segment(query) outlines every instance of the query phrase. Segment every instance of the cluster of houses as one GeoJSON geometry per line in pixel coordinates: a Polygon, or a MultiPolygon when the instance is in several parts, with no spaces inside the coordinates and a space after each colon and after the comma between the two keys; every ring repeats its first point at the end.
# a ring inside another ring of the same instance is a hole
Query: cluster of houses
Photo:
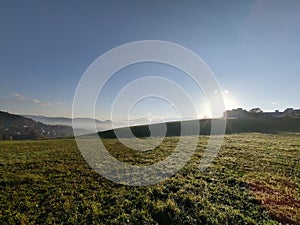
{"type": "Polygon", "coordinates": [[[238,118],[257,117],[300,117],[300,109],[287,108],[287,109],[282,112],[278,111],[280,110],[276,110],[273,112],[264,112],[259,108],[255,108],[248,111],[244,109],[240,108],[236,108],[238,109],[228,110],[225,112],[224,113],[224,117],[227,118],[238,118]]]}

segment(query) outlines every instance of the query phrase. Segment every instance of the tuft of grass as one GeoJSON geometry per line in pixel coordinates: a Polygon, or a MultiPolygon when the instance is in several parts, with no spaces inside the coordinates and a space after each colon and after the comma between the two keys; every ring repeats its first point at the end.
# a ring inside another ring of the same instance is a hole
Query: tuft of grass
{"type": "MultiPolygon", "coordinates": [[[[203,172],[199,171],[198,166],[209,137],[200,136],[196,151],[189,163],[177,173],[169,178],[157,184],[144,187],[131,187],[114,183],[104,178],[91,169],[81,155],[73,139],[44,140],[36,141],[0,141],[0,224],[163,224],[278,224],[283,223],[300,224],[299,199],[300,149],[299,134],[253,134],[227,135],[222,148],[214,162],[203,172]]],[[[135,165],[148,165],[162,160],[172,153],[178,142],[178,137],[166,137],[159,147],[151,151],[143,152],[134,151],[127,148],[115,139],[108,139],[102,140],[110,153],[121,161],[135,165]]],[[[189,137],[184,137],[188,149],[189,137]]]]}

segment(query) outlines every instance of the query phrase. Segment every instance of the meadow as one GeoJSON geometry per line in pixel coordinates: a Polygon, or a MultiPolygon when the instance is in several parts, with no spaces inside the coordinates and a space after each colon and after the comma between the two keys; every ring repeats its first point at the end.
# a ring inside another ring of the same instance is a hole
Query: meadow
{"type": "MultiPolygon", "coordinates": [[[[300,224],[300,133],[266,134],[250,133],[226,135],[223,145],[216,159],[205,171],[199,171],[198,165],[208,140],[208,136],[200,136],[196,152],[188,164],[177,173],[169,178],[154,185],[142,187],[133,187],[114,183],[106,179],[91,169],[82,157],[74,139],[61,139],[26,141],[0,141],[0,224],[158,224],[162,225],[169,224],[175,225],[184,224],[190,225],[195,224],[300,224]]],[[[104,139],[103,141],[112,155],[125,162],[133,164],[150,164],[161,160],[171,153],[178,141],[178,137],[166,137],[160,146],[150,152],[137,152],[126,148],[116,139],[104,139]]]]}

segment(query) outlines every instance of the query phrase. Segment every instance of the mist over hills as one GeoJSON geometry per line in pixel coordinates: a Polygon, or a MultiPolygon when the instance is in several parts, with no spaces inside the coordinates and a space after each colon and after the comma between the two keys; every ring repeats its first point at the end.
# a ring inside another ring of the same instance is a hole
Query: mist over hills
{"type": "MultiPolygon", "coordinates": [[[[88,133],[94,132],[94,131],[90,126],[91,123],[95,123],[96,125],[97,130],[101,132],[104,131],[120,128],[124,127],[135,126],[144,125],[153,123],[172,122],[180,120],[177,118],[154,119],[151,120],[145,117],[136,118],[128,121],[129,122],[120,122],[108,120],[104,120],[104,121],[96,119],[95,120],[91,118],[77,118],[71,119],[73,118],[59,117],[51,117],[36,115],[22,115],[22,116],[35,120],[35,121],[50,125],[59,125],[72,126],[72,122],[74,119],[78,128],[85,130],[86,135],[88,133]]],[[[190,118],[186,118],[183,120],[190,120],[190,118]]]]}
{"type": "MultiPolygon", "coordinates": [[[[60,125],[71,126],[72,128],[72,121],[75,120],[78,125],[81,129],[86,130],[86,134],[87,133],[91,132],[89,124],[92,122],[96,124],[97,130],[101,131],[113,129],[112,123],[112,121],[108,120],[102,121],[95,119],[96,120],[89,118],[77,118],[71,119],[73,118],[59,117],[51,117],[36,115],[22,115],[25,117],[35,120],[35,121],[50,125],[60,125]]],[[[114,122],[114,126],[117,125],[121,126],[125,124],[120,123],[116,124],[114,122]]]]}

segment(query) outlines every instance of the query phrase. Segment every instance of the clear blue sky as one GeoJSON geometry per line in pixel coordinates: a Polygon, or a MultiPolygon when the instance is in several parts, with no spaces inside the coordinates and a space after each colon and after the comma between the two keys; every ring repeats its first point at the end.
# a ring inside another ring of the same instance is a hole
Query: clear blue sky
{"type": "MultiPolygon", "coordinates": [[[[216,76],[224,92],[226,108],[239,107],[249,108],[260,107],[265,111],[289,107],[300,108],[300,65],[299,61],[300,45],[300,1],[281,1],[277,0],[255,1],[93,1],[0,1],[0,110],[21,114],[35,114],[53,116],[71,116],[72,101],[76,86],[87,67],[98,57],[110,49],[128,42],[147,39],[154,39],[174,42],[189,48],[200,56],[209,66],[216,76]]],[[[120,81],[112,79],[107,89],[107,100],[111,98],[124,81],[120,81]]],[[[107,119],[107,110],[102,107],[97,115],[101,119],[107,119]]],[[[157,108],[161,102],[154,103],[144,102],[145,107],[157,108]]],[[[188,85],[188,81],[178,75],[177,80],[188,85]]],[[[147,112],[151,109],[145,109],[137,117],[147,112]]],[[[132,75],[128,81],[137,75],[132,75]]],[[[165,74],[167,78],[171,74],[165,74]]],[[[135,111],[139,111],[138,106],[135,111]]]]}

